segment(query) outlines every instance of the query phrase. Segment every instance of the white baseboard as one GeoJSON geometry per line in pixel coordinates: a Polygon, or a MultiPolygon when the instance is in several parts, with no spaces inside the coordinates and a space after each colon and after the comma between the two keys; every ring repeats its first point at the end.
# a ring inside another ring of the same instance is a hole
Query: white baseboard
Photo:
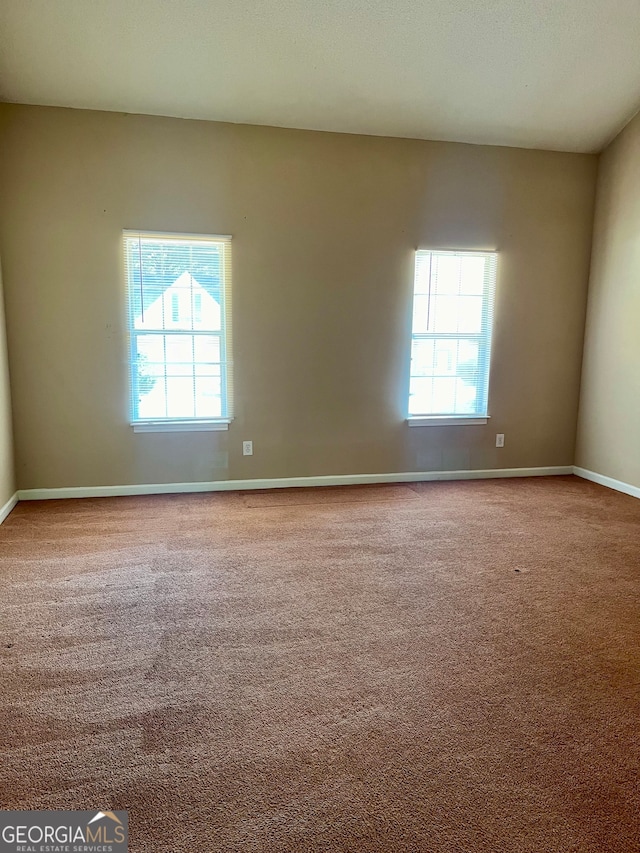
{"type": "Polygon", "coordinates": [[[577,466],[555,466],[553,467],[425,472],[402,472],[394,473],[339,475],[247,480],[234,480],[182,483],[121,485],[18,490],[0,509],[0,524],[4,521],[19,501],[157,494],[167,494],[305,487],[415,482],[566,475],[571,474],[640,499],[640,488],[577,466]]]}
{"type": "Polygon", "coordinates": [[[601,474],[576,466],[572,469],[575,475],[588,480],[623,493],[624,493],[640,499],[640,488],[601,474]]]}
{"type": "Polygon", "coordinates": [[[202,482],[78,487],[19,490],[18,495],[20,500],[38,500],[136,495],[250,490],[301,487],[412,482],[543,476],[573,474],[573,466],[555,466],[557,467],[497,469],[428,472],[416,472],[315,476],[287,478],[243,480],[230,480],[202,482]]]}
{"type": "Polygon", "coordinates": [[[17,491],[0,509],[0,523],[1,525],[8,516],[19,501],[19,495],[17,491]]]}

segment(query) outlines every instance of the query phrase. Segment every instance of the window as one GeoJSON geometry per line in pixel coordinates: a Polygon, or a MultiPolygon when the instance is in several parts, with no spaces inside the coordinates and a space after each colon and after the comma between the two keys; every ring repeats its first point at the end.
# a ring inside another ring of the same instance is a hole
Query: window
{"type": "Polygon", "coordinates": [[[496,254],[486,252],[417,250],[415,270],[409,401],[409,423],[458,421],[487,418],[487,409],[493,302],[496,273],[496,254]]]}
{"type": "Polygon", "coordinates": [[[231,419],[230,312],[230,238],[156,234],[125,231],[124,250],[128,292],[131,380],[131,419],[135,430],[142,431],[177,429],[225,429],[231,419]]]}

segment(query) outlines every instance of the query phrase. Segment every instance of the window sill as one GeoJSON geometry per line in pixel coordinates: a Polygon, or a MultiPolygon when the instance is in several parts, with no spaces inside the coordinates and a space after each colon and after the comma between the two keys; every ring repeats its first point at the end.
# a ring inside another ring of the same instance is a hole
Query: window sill
{"type": "Polygon", "coordinates": [[[488,423],[489,416],[415,416],[407,418],[408,427],[439,426],[468,425],[483,425],[488,423]]]}
{"type": "Polygon", "coordinates": [[[166,432],[215,431],[227,431],[232,419],[219,419],[217,420],[177,420],[141,421],[132,423],[131,425],[135,433],[166,432]]]}

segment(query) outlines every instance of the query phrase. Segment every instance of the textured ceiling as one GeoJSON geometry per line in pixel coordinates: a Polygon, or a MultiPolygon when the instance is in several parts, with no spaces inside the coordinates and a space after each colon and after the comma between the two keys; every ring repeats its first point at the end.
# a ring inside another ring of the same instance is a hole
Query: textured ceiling
{"type": "Polygon", "coordinates": [[[578,151],[599,150],[640,105],[640,0],[225,0],[6,0],[0,0],[0,100],[292,127],[578,151]]]}

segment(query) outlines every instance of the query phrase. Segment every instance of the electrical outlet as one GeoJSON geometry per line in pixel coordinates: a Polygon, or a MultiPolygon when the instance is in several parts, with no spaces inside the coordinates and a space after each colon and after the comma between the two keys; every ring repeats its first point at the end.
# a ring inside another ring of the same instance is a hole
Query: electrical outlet
{"type": "Polygon", "coordinates": [[[504,441],[505,437],[504,434],[496,434],[496,447],[500,448],[505,446],[504,445],[504,441]]]}
{"type": "Polygon", "coordinates": [[[243,456],[253,456],[253,441],[243,441],[243,456]]]}

